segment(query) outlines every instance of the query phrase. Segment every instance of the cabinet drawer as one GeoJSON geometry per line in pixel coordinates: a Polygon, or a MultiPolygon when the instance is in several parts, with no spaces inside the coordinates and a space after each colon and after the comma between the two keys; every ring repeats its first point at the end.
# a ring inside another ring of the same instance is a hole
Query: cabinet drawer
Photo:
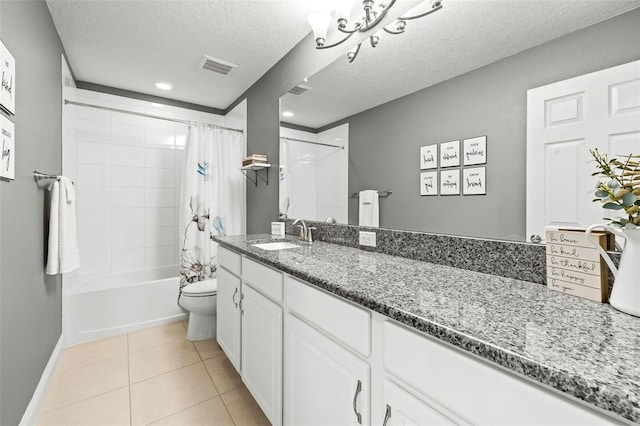
{"type": "Polygon", "coordinates": [[[432,400],[471,424],[569,424],[576,425],[615,424],[613,420],[594,411],[555,392],[544,389],[540,386],[462,352],[387,320],[384,325],[384,367],[391,374],[414,388],[428,399],[432,400]]]}
{"type": "Polygon", "coordinates": [[[289,308],[318,328],[329,334],[341,342],[364,356],[369,356],[371,349],[370,337],[371,333],[371,317],[368,311],[357,307],[337,297],[333,296],[295,279],[287,276],[287,304],[289,308]]]}
{"type": "Polygon", "coordinates": [[[240,255],[221,246],[218,246],[217,253],[218,265],[224,268],[237,276],[241,276],[241,257],[240,255]]]}
{"type": "Polygon", "coordinates": [[[243,280],[251,284],[252,287],[280,304],[283,299],[283,292],[282,288],[283,284],[283,280],[282,273],[261,264],[245,257],[242,257],[242,274],[243,280]]]}

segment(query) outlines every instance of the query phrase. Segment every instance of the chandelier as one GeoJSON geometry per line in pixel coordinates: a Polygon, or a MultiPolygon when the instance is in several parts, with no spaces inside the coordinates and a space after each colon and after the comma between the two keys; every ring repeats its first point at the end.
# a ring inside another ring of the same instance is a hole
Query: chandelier
{"type": "MultiPolygon", "coordinates": [[[[332,19],[331,12],[315,12],[308,16],[308,21],[312,28],[316,43],[316,49],[327,49],[340,45],[357,33],[363,33],[372,30],[379,24],[396,2],[396,0],[362,0],[362,17],[349,28],[353,5],[356,0],[341,0],[335,14],[337,30],[345,36],[336,42],[326,45],[326,40],[328,29],[332,19]]],[[[428,11],[411,16],[401,16],[388,26],[368,37],[370,45],[374,48],[378,45],[382,30],[387,33],[395,35],[404,33],[408,21],[426,16],[442,8],[442,0],[429,0],[431,6],[428,11]]],[[[350,64],[357,56],[363,41],[347,53],[347,58],[350,64]]]]}

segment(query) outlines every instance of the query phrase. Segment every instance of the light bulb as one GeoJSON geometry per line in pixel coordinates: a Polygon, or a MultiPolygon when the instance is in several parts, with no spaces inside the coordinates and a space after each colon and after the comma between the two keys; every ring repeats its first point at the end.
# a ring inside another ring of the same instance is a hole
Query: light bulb
{"type": "Polygon", "coordinates": [[[171,90],[173,87],[174,86],[170,83],[166,82],[156,82],[155,85],[158,89],[165,90],[171,90]]]}
{"type": "Polygon", "coordinates": [[[336,18],[340,29],[341,28],[345,28],[351,16],[351,14],[355,0],[341,0],[336,10],[336,18]]]}
{"type": "Polygon", "coordinates": [[[322,47],[326,40],[326,36],[329,25],[331,21],[331,15],[326,12],[314,12],[308,16],[308,21],[312,28],[317,47],[322,47]]]}

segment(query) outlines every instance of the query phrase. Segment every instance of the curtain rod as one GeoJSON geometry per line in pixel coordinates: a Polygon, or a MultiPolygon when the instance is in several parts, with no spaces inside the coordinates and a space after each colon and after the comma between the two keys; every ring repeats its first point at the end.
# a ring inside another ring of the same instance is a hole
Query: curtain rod
{"type": "Polygon", "coordinates": [[[244,133],[244,131],[240,129],[236,129],[217,125],[201,123],[192,121],[176,119],[172,118],[137,112],[102,106],[91,104],[72,101],[65,99],[64,104],[68,104],[99,109],[139,116],[147,118],[157,119],[185,124],[198,124],[210,127],[227,130],[235,132],[244,133]]]}
{"type": "Polygon", "coordinates": [[[344,151],[344,146],[335,145],[317,142],[309,141],[298,139],[286,137],[280,137],[280,139],[288,140],[292,141],[305,143],[319,145],[337,148],[343,149],[344,151]]]}

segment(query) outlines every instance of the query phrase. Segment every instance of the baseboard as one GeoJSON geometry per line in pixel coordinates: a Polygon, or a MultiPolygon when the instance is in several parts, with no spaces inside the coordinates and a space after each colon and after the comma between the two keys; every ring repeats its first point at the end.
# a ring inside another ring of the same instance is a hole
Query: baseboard
{"type": "Polygon", "coordinates": [[[26,409],[18,426],[29,426],[35,424],[41,407],[46,396],[48,388],[54,375],[57,366],[65,347],[64,342],[63,335],[61,335],[53,351],[36,388],[29,404],[26,409]]]}

